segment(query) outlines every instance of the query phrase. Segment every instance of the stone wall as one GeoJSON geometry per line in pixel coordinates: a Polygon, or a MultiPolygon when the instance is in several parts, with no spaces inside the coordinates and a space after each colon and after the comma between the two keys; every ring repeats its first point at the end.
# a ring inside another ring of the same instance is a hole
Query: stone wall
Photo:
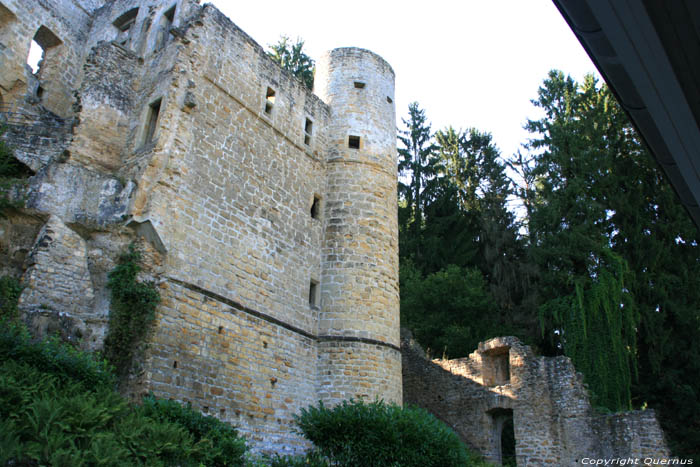
{"type": "Polygon", "coordinates": [[[87,50],[83,45],[88,41],[91,16],[89,6],[72,0],[1,0],[0,5],[0,94],[2,103],[17,105],[21,107],[25,105],[24,98],[29,97],[42,104],[45,108],[62,117],[72,116],[73,90],[80,85],[81,72],[79,67],[87,50]],[[45,56],[37,75],[38,84],[43,90],[38,92],[38,88],[26,89],[32,78],[32,71],[26,64],[31,41],[36,38],[45,48],[45,56]]]}
{"type": "MultiPolygon", "coordinates": [[[[70,338],[82,337],[87,348],[100,348],[105,331],[109,304],[105,278],[125,244],[138,238],[150,265],[144,276],[159,281],[163,298],[147,350],[135,365],[129,387],[136,396],[144,391],[192,403],[195,408],[236,424],[258,451],[294,452],[308,446],[291,429],[292,415],[321,399],[329,405],[354,396],[402,402],[398,329],[398,288],[394,74],[387,62],[367,50],[348,48],[331,53],[318,63],[324,74],[318,96],[271,60],[260,46],[213,7],[188,0],[113,0],[99,7],[90,2],[50,5],[37,0],[22,4],[8,3],[17,22],[29,32],[43,16],[28,19],[29,12],[66,10],[70,17],[48,25],[63,35],[58,25],[75,20],[74,35],[59,44],[71,64],[49,57],[39,76],[25,75],[14,97],[23,115],[51,116],[66,123],[64,132],[40,141],[32,137],[27,119],[17,126],[13,141],[27,140],[27,151],[17,155],[35,171],[25,191],[25,208],[2,222],[0,245],[7,245],[12,274],[22,274],[25,287],[20,306],[38,334],[58,329],[70,338]],[[65,88],[50,87],[49,72],[58,66],[66,75],[65,88]],[[358,137],[358,147],[349,146],[349,136],[358,137]],[[30,237],[11,247],[19,234],[30,237]]],[[[24,58],[15,53],[14,64],[24,73],[24,58]]]]}
{"type": "Polygon", "coordinates": [[[667,459],[670,454],[653,411],[637,411],[608,415],[599,415],[592,408],[581,376],[566,357],[537,357],[514,337],[495,338],[480,344],[478,350],[465,358],[451,360],[427,359],[408,332],[402,336],[404,403],[411,403],[425,408],[452,427],[464,441],[491,462],[500,463],[503,419],[512,416],[517,466],[563,465],[570,466],[581,465],[582,459],[644,458],[667,459]]]}

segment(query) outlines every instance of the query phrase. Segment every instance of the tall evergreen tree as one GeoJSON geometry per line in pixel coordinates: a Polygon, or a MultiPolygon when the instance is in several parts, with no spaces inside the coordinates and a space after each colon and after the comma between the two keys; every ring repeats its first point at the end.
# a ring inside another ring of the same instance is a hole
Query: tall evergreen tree
{"type": "Polygon", "coordinates": [[[298,37],[296,42],[292,43],[289,37],[283,35],[276,44],[269,46],[271,50],[267,54],[284,69],[289,71],[295,76],[302,81],[308,89],[313,89],[314,75],[314,61],[303,51],[304,41],[298,37]]]}
{"type": "Polygon", "coordinates": [[[634,370],[637,312],[633,302],[625,291],[627,265],[624,259],[613,253],[610,244],[603,180],[614,150],[605,134],[615,131],[606,115],[611,96],[600,93],[592,76],[587,76],[582,86],[560,72],[552,72],[541,88],[535,105],[543,109],[546,116],[540,120],[528,122],[527,129],[540,137],[530,141],[530,149],[541,152],[535,154],[538,189],[530,220],[531,253],[541,272],[539,288],[543,300],[539,311],[545,333],[553,342],[553,347],[560,346],[586,376],[593,393],[594,403],[614,410],[629,409],[631,402],[631,382],[634,370]]]}
{"type": "Polygon", "coordinates": [[[403,147],[399,147],[398,152],[399,156],[398,167],[401,178],[398,185],[399,191],[399,198],[403,203],[403,212],[399,211],[399,218],[405,223],[399,227],[407,234],[402,248],[404,255],[411,254],[416,262],[422,259],[421,244],[423,222],[425,207],[430,198],[430,192],[435,186],[435,176],[437,172],[437,160],[435,156],[436,146],[433,141],[433,135],[424,110],[421,109],[416,101],[409,105],[409,120],[402,119],[406,129],[400,132],[398,138],[403,147]]]}
{"type": "Polygon", "coordinates": [[[535,165],[528,165],[533,189],[528,192],[531,253],[541,272],[539,285],[542,323],[556,346],[574,359],[577,369],[582,370],[594,394],[594,402],[614,409],[648,405],[657,409],[675,455],[697,457],[700,444],[700,393],[697,389],[700,378],[700,256],[697,230],[607,87],[598,85],[590,75],[580,85],[560,72],[551,72],[540,89],[536,105],[544,110],[545,118],[528,122],[527,128],[535,135],[528,146],[535,165]],[[634,379],[634,367],[638,368],[638,379],[634,379]]]}

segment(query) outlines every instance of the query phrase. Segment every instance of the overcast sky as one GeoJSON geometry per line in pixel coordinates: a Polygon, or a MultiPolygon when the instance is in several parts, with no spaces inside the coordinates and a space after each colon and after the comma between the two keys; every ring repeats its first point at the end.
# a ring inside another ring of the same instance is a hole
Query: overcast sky
{"type": "Polygon", "coordinates": [[[530,100],[536,97],[538,87],[550,69],[557,68],[579,80],[587,73],[595,72],[595,68],[551,0],[357,0],[342,2],[330,0],[290,1],[269,0],[265,1],[213,0],[214,4],[236,24],[266,49],[283,34],[304,39],[306,53],[315,59],[324,51],[337,47],[354,46],[365,48],[377,53],[391,64],[396,74],[396,104],[398,124],[407,114],[408,103],[416,101],[425,109],[434,131],[449,125],[459,128],[475,127],[492,133],[504,157],[514,153],[528,136],[522,127],[528,117],[533,119],[538,115],[530,100]]]}

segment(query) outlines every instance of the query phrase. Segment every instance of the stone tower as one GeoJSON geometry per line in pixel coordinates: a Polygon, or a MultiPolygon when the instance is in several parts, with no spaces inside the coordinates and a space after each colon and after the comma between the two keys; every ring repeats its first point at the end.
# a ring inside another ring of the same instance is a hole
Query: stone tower
{"type": "Polygon", "coordinates": [[[357,48],[340,48],[328,52],[318,61],[315,79],[315,93],[330,106],[331,115],[327,132],[328,141],[326,174],[325,227],[322,250],[321,307],[319,319],[319,397],[325,402],[332,404],[351,397],[378,397],[401,404],[401,361],[399,342],[398,240],[396,200],[396,137],[394,95],[394,72],[387,62],[372,52],[357,48]]]}

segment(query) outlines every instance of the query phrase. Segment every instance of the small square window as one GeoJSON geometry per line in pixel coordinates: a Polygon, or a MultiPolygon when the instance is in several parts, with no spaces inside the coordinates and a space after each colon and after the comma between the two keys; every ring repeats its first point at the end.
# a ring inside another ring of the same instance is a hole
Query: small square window
{"type": "Polygon", "coordinates": [[[320,210],[320,204],[321,200],[319,195],[314,195],[314,198],[311,207],[310,212],[311,216],[314,220],[319,218],[320,210]]]}
{"type": "Polygon", "coordinates": [[[360,81],[355,81],[354,83],[354,87],[360,89],[364,89],[365,87],[365,83],[360,81]]]}
{"type": "Polygon", "coordinates": [[[312,279],[310,282],[309,291],[309,305],[313,307],[317,307],[318,305],[318,281],[316,281],[312,279]]]}
{"type": "Polygon", "coordinates": [[[265,106],[264,110],[267,115],[271,114],[274,106],[276,93],[275,92],[272,88],[268,87],[266,93],[266,97],[265,106]]]}
{"type": "Polygon", "coordinates": [[[360,137],[351,135],[349,137],[348,144],[349,148],[355,149],[359,149],[360,147],[360,137]]]}

